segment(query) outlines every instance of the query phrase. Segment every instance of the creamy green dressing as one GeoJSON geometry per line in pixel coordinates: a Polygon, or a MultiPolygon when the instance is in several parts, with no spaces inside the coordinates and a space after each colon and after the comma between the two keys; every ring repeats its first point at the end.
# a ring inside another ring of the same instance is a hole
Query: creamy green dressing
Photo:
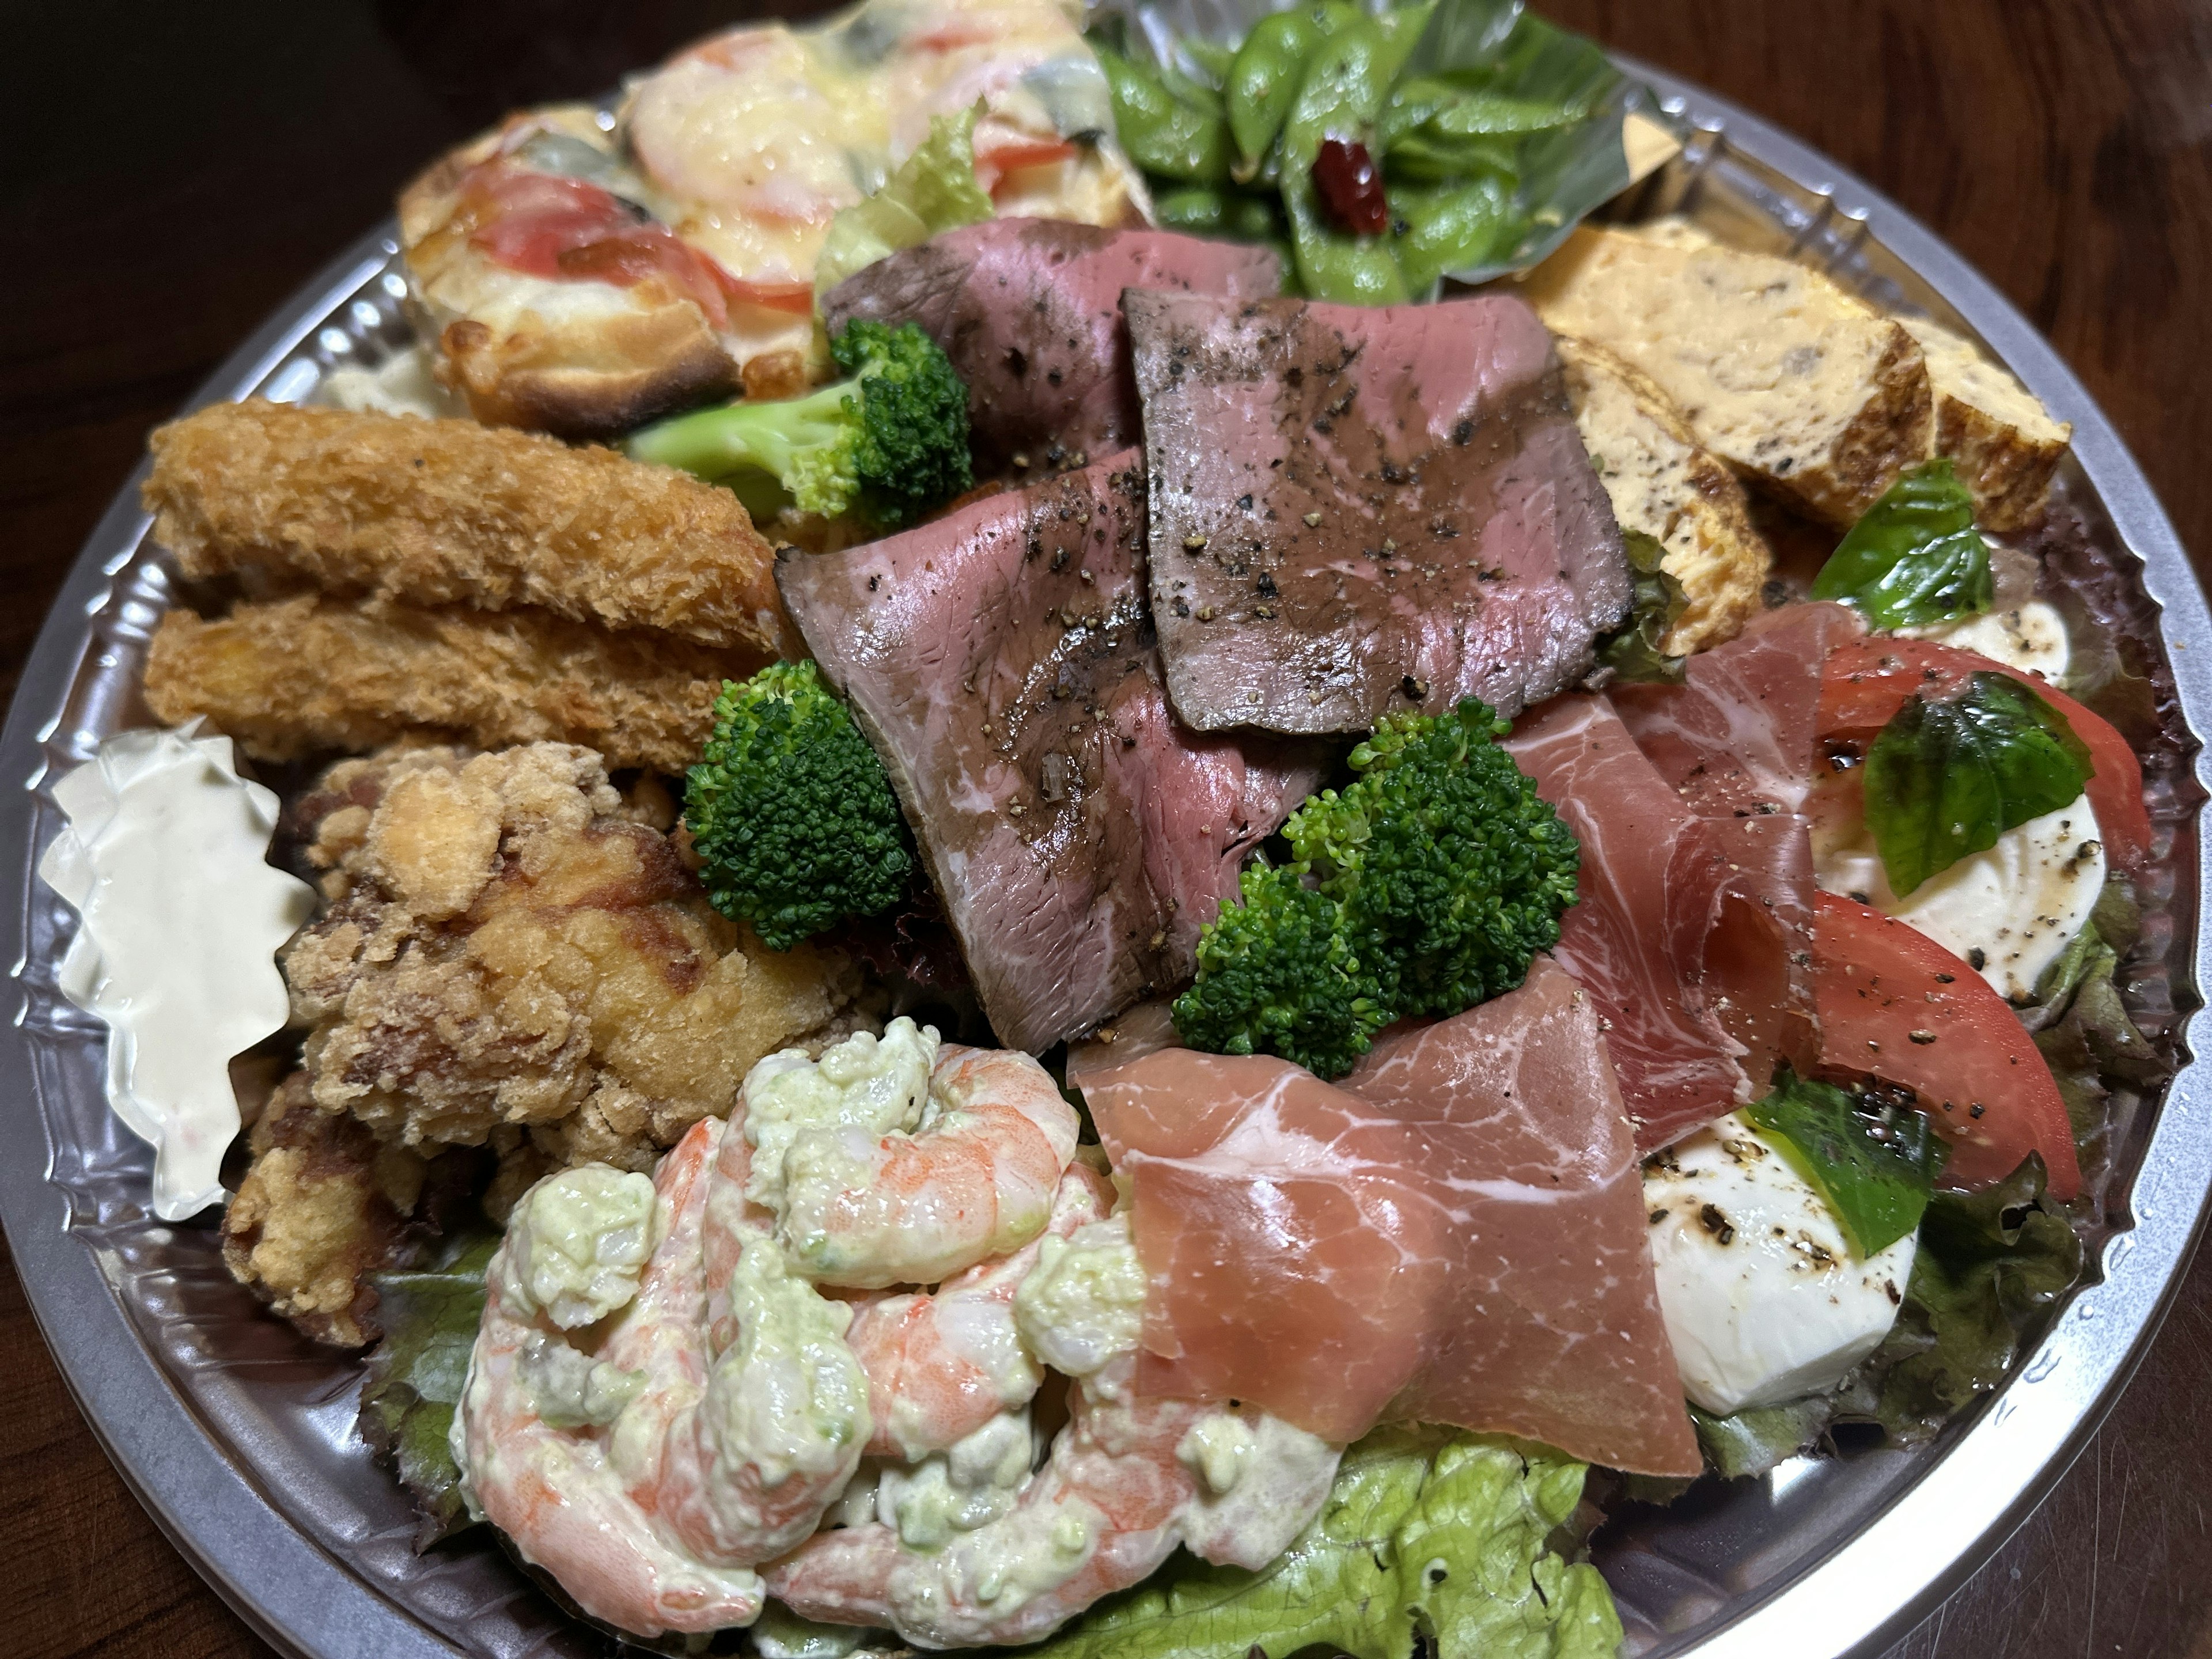
{"type": "Polygon", "coordinates": [[[974,1531],[1010,1512],[1036,1462],[1039,1449],[1026,1410],[1000,1414],[944,1452],[932,1454],[908,1466],[889,1465],[883,1470],[878,1490],[878,1517],[896,1529],[903,1543],[917,1550],[942,1548],[956,1533],[974,1531]]]}
{"type": "Polygon", "coordinates": [[[1072,1377],[1093,1377],[1117,1357],[1135,1351],[1141,1334],[1146,1277],[1130,1241],[1126,1217],[1118,1216],[1078,1229],[1067,1240],[1050,1236],[1042,1240],[1038,1261],[1017,1291],[1014,1304],[1016,1327],[1043,1364],[1072,1377]]]}
{"type": "Polygon", "coordinates": [[[656,1193],[649,1176],[589,1164],[559,1172],[537,1183],[519,1203],[510,1220],[507,1245],[509,1277],[516,1292],[565,1330],[592,1323],[632,1301],[655,1241],[656,1193]]]}

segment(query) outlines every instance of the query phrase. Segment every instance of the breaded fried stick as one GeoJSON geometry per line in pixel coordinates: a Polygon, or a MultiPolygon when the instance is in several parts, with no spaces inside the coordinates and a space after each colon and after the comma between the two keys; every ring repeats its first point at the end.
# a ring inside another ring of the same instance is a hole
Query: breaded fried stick
{"type": "Polygon", "coordinates": [[[238,574],[421,606],[465,606],[496,612],[530,605],[572,620],[660,630],[705,645],[775,651],[786,627],[773,579],[774,552],[734,495],[673,469],[640,464],[602,447],[573,448],[548,437],[473,423],[252,402],[209,406],[155,431],[143,504],[156,515],[155,532],[191,579],[238,574]]]}
{"type": "Polygon", "coordinates": [[[619,634],[531,610],[493,613],[301,597],[241,604],[216,621],[173,610],[153,640],[143,688],[149,708],[167,725],[202,714],[254,757],[281,762],[320,752],[367,750],[408,732],[452,736],[485,750],[548,739],[598,749],[611,765],[680,772],[696,757],[711,728],[713,702],[724,678],[741,678],[762,666],[766,654],[747,648],[720,650],[648,632],[619,634]]]}

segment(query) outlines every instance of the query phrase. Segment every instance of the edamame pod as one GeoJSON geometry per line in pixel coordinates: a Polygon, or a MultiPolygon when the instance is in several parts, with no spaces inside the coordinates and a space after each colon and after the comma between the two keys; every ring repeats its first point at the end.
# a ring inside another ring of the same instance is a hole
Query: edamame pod
{"type": "Polygon", "coordinates": [[[1432,6],[1422,4],[1352,21],[1323,40],[1311,56],[1282,131],[1282,190],[1303,287],[1313,297],[1350,303],[1385,304],[1403,302],[1410,295],[1388,235],[1360,237],[1330,225],[1312,183],[1312,167],[1324,138],[1364,143],[1384,106],[1390,88],[1426,23],[1432,6]]]}
{"type": "Polygon", "coordinates": [[[1308,59],[1323,38],[1361,14],[1342,0],[1322,0],[1322,3],[1305,5],[1272,14],[1255,24],[1237,52],[1223,83],[1227,117],[1238,155],[1236,171],[1240,180],[1250,179],[1279,133],[1298,89],[1308,59]]]}
{"type": "Polygon", "coordinates": [[[1522,226],[1506,185],[1494,177],[1468,182],[1425,187],[1406,185],[1393,189],[1393,205],[1404,228],[1397,240],[1397,256],[1408,290],[1416,296],[1425,294],[1443,274],[1486,264],[1499,246],[1509,244],[1522,226]]]}
{"type": "Polygon", "coordinates": [[[1218,96],[1179,73],[1141,64],[1106,47],[1093,48],[1107,76],[1113,99],[1117,133],[1124,152],[1144,171],[1164,178],[1196,184],[1224,185],[1229,179],[1230,143],[1227,125],[1218,96]]]}
{"type": "Polygon", "coordinates": [[[1203,186],[1192,186],[1159,194],[1155,199],[1155,213],[1160,225],[1198,234],[1214,235],[1241,241],[1273,241],[1281,237],[1284,228],[1277,204],[1271,199],[1243,192],[1203,186]]]}

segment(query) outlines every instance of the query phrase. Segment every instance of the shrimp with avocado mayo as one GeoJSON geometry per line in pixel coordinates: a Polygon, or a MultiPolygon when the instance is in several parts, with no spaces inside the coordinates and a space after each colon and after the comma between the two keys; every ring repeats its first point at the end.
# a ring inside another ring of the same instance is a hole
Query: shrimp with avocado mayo
{"type": "Polygon", "coordinates": [[[861,1289],[938,1283],[978,1263],[1008,1254],[1040,1235],[1078,1139],[1079,1119],[1044,1068],[1025,1053],[940,1045],[937,1032],[902,1017],[891,1021],[881,1039],[861,1032],[811,1060],[798,1048],[767,1057],[749,1073],[744,1090],[745,1133],[754,1150],[747,1195],[776,1214],[776,1235],[801,1271],[818,1282],[861,1289]]]}
{"type": "Polygon", "coordinates": [[[728,1121],[704,1120],[665,1158],[652,1182],[592,1165],[550,1176],[522,1198],[489,1274],[490,1295],[453,1437],[471,1503],[597,1618],[644,1636],[751,1624],[771,1592],[801,1621],[890,1628],[920,1646],[1027,1642],[1153,1571],[1181,1545],[1215,1562],[1265,1565],[1313,1518],[1328,1492],[1341,1449],[1249,1407],[1139,1397],[1133,1389],[1146,1282],[1106,1176],[1076,1153],[1074,1111],[1028,1055],[940,1046],[935,1032],[902,1018],[810,1058],[794,1050],[755,1066],[728,1121]],[[1030,1407],[1051,1370],[1070,1379],[1069,1422],[1051,1440],[1030,1407]],[[792,1229],[800,1215],[860,1217],[866,1225],[792,1229]],[[816,1288],[884,1277],[832,1297],[816,1288]],[[807,1209],[808,1181],[832,1195],[807,1209]],[[915,1264],[960,1264],[924,1279],[915,1264]]]}
{"type": "Polygon", "coordinates": [[[1258,1569],[1275,1559],[1321,1510],[1343,1449],[1251,1407],[1137,1396],[1133,1388],[1143,1277],[1124,1222],[1111,1219],[1081,1228],[1072,1239],[1051,1238],[1015,1297],[1015,1319],[1033,1349],[1073,1364],[1072,1417],[1040,1468],[994,1517],[969,1529],[927,1531],[908,1505],[888,1518],[820,1533],[764,1571],[769,1593],[804,1619],[890,1627],[916,1646],[932,1648],[1025,1643],[1042,1638],[1103,1596],[1148,1578],[1180,1544],[1208,1560],[1258,1569]]]}
{"type": "Polygon", "coordinates": [[[588,1613],[640,1635],[703,1632],[752,1623],[762,1606],[756,1567],[810,1534],[853,1475],[871,1432],[866,1376],[843,1340],[851,1311],[793,1276],[775,1242],[763,1234],[744,1240],[719,1293],[734,1336],[721,1346],[711,1340],[704,1233],[727,1126],[711,1118],[696,1126],[665,1159],[652,1182],[592,1165],[548,1176],[522,1199],[488,1273],[488,1300],[452,1437],[471,1508],[506,1533],[526,1559],[548,1570],[588,1613]]]}

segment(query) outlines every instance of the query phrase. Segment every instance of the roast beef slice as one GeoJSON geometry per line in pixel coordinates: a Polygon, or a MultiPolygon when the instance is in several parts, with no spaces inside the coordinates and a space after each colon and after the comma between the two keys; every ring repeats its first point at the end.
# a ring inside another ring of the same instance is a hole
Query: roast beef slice
{"type": "Polygon", "coordinates": [[[1291,734],[1365,731],[1394,709],[1437,710],[1474,695],[1509,715],[1573,684],[1593,666],[1593,641],[1623,621],[1632,595],[1614,515],[1580,441],[1549,337],[1525,303],[1507,296],[1382,308],[1132,291],[1123,300],[1133,342],[1150,479],[1151,588],[1170,698],[1184,721],[1203,731],[1250,726],[1291,734]]]}
{"type": "Polygon", "coordinates": [[[835,288],[824,300],[824,320],[834,333],[854,318],[919,324],[938,341],[969,386],[973,447],[983,471],[1003,471],[1018,453],[1039,468],[1075,457],[1103,456],[1139,441],[1139,418],[1119,303],[1126,288],[1216,293],[1237,298],[1271,297],[1280,287],[1279,263],[1269,250],[1150,230],[1111,230],[1060,221],[1006,219],[957,229],[867,267],[835,288]]]}
{"type": "Polygon", "coordinates": [[[1145,594],[1144,487],[1139,456],[1132,451],[1021,492],[1002,492],[907,533],[836,554],[782,556],[778,583],[809,647],[885,763],[918,840],[985,1012],[1002,1042],[1035,1053],[1191,975],[1198,931],[1233,894],[1243,858],[1312,787],[1319,774],[1297,745],[1196,735],[1176,722],[1167,708],[1145,594]]]}

